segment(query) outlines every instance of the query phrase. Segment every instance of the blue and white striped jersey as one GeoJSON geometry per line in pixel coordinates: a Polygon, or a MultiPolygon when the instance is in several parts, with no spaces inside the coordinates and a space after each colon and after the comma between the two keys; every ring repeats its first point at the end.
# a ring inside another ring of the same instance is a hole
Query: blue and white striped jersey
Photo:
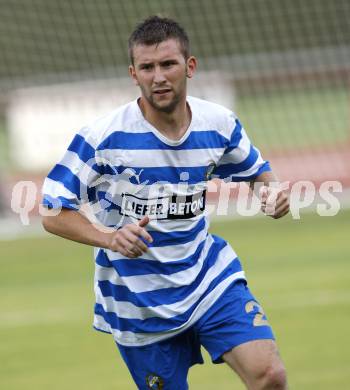
{"type": "Polygon", "coordinates": [[[63,158],[51,171],[45,181],[43,189],[43,203],[50,208],[64,207],[75,210],[88,207],[98,222],[106,226],[118,227],[140,220],[146,215],[151,218],[147,228],[153,239],[148,251],[142,258],[132,259],[124,258],[120,253],[102,248],[95,248],[95,293],[94,328],[112,334],[118,343],[128,346],[144,345],[165,339],[183,331],[200,318],[215,302],[232,281],[245,278],[236,253],[225,240],[208,233],[208,220],[205,214],[205,193],[208,179],[215,177],[235,181],[247,181],[270,169],[268,162],[263,160],[258,150],[252,145],[240,123],[233,113],[222,106],[192,97],[187,98],[193,117],[188,130],[180,140],[174,141],[165,137],[145,120],[136,100],[118,109],[81,130],[74,138],[63,158]]]}

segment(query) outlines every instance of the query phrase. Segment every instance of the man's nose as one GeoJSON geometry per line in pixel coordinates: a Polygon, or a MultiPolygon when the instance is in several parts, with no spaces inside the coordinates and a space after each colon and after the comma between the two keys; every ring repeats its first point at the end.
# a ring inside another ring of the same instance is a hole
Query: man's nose
{"type": "Polygon", "coordinates": [[[163,82],[167,80],[166,79],[162,70],[159,66],[157,66],[155,67],[154,78],[154,82],[158,84],[163,82]]]}

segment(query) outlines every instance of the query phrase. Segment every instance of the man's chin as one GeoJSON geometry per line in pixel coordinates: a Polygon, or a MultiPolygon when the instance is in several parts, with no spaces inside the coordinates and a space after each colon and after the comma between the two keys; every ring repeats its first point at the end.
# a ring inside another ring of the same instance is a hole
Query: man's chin
{"type": "Polygon", "coordinates": [[[157,102],[153,101],[152,104],[153,108],[159,111],[167,113],[170,113],[174,111],[178,103],[177,101],[165,102],[157,102]]]}

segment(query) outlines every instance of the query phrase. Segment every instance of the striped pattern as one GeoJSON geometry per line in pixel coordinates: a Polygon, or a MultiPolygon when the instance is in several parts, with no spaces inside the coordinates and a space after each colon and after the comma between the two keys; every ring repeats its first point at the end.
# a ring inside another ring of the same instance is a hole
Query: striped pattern
{"type": "Polygon", "coordinates": [[[208,221],[204,213],[185,218],[179,213],[185,209],[185,201],[194,202],[195,196],[206,189],[209,168],[214,167],[211,176],[234,181],[250,180],[269,168],[269,163],[263,160],[260,153],[251,143],[239,120],[228,110],[218,105],[189,97],[188,101],[192,112],[192,121],[186,134],[178,141],[168,140],[144,119],[136,101],[124,106],[84,128],[76,135],[62,159],[51,171],[45,181],[43,189],[43,204],[52,208],[65,207],[76,211],[84,204],[89,203],[97,219],[104,225],[118,227],[141,220],[144,204],[151,201],[158,207],[167,207],[178,216],[173,219],[158,219],[155,213],[147,227],[154,240],[146,254],[139,258],[131,260],[107,249],[95,248],[95,287],[96,302],[94,314],[94,328],[112,334],[118,343],[131,346],[144,345],[170,337],[189,327],[207,311],[233,281],[245,278],[241,265],[233,249],[222,239],[208,233],[208,221]],[[125,195],[129,197],[129,207],[133,207],[132,213],[128,213],[123,202],[125,195]],[[165,200],[161,206],[156,204],[161,199],[165,200]]]}

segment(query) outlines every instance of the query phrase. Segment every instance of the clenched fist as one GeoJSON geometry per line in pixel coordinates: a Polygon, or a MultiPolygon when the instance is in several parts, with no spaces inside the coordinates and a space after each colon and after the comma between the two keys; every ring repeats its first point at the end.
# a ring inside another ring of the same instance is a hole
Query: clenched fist
{"type": "Polygon", "coordinates": [[[146,230],[145,227],[149,222],[149,217],[145,216],[138,224],[128,224],[124,226],[117,231],[112,234],[109,242],[108,249],[118,252],[125,256],[129,258],[136,258],[140,256],[148,250],[147,245],[143,242],[141,238],[150,243],[154,242],[151,236],[146,230]]]}
{"type": "Polygon", "coordinates": [[[281,218],[289,212],[289,200],[288,196],[285,191],[279,188],[264,186],[259,189],[259,195],[261,202],[261,209],[266,215],[270,216],[275,219],[281,218]]]}

